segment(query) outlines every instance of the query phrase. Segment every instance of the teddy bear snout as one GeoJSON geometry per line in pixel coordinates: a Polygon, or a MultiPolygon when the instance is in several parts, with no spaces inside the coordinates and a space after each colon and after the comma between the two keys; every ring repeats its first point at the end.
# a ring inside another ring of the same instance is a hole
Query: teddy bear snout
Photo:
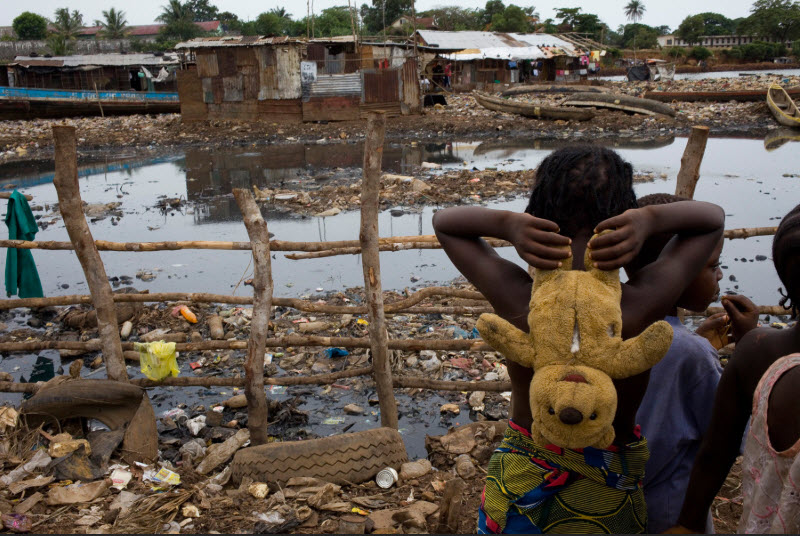
{"type": "Polygon", "coordinates": [[[562,409],[559,413],[559,418],[563,424],[573,425],[581,423],[583,419],[583,414],[578,410],[571,407],[567,407],[562,409]]]}

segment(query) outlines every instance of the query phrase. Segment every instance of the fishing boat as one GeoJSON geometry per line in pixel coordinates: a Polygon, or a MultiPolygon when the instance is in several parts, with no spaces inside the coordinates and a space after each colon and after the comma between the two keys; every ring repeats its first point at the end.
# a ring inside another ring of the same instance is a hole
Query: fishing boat
{"type": "Polygon", "coordinates": [[[544,119],[585,121],[593,118],[595,113],[590,110],[586,110],[567,107],[562,107],[542,106],[534,104],[494,97],[478,92],[473,92],[473,96],[478,103],[485,108],[494,111],[521,115],[527,117],[544,119]]]}
{"type": "MultiPolygon", "coordinates": [[[[662,102],[696,102],[700,101],[719,102],[727,102],[731,101],[744,102],[748,102],[763,101],[767,94],[767,90],[722,90],[720,91],[691,91],[687,92],[649,91],[645,92],[644,97],[648,99],[656,100],[662,102]]],[[[800,98],[800,88],[792,88],[785,91],[793,98],[800,98]]]]}
{"type": "Polygon", "coordinates": [[[180,105],[178,94],[173,92],[158,92],[67,90],[0,87],[0,120],[44,118],[57,118],[81,116],[174,113],[180,113],[180,105]]]}
{"type": "Polygon", "coordinates": [[[790,127],[800,128],[800,110],[792,99],[783,87],[777,84],[773,84],[769,89],[767,93],[767,104],[779,124],[790,127]]]}
{"type": "Polygon", "coordinates": [[[540,84],[530,84],[508,89],[501,93],[502,97],[515,95],[535,93],[566,93],[593,92],[603,93],[611,91],[608,88],[600,86],[592,86],[580,84],[570,85],[540,84]]]}
{"type": "Polygon", "coordinates": [[[647,115],[663,114],[672,117],[676,116],[676,111],[671,107],[663,103],[652,100],[625,95],[608,93],[579,93],[571,96],[562,104],[566,106],[607,108],[620,110],[631,113],[637,113],[647,115]]]}

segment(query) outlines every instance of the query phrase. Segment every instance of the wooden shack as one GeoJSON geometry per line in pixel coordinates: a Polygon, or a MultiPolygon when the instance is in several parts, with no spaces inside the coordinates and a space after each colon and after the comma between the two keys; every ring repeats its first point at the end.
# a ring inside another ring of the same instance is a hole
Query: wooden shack
{"type": "Polygon", "coordinates": [[[382,111],[390,115],[419,113],[421,106],[418,70],[413,58],[397,54],[390,63],[381,53],[376,61],[373,48],[356,43],[350,37],[305,41],[284,37],[233,36],[218,38],[200,38],[179,44],[176,48],[189,51],[188,61],[178,78],[182,118],[188,120],[229,119],[247,121],[315,121],[352,120],[362,118],[370,111],[382,111]]]}

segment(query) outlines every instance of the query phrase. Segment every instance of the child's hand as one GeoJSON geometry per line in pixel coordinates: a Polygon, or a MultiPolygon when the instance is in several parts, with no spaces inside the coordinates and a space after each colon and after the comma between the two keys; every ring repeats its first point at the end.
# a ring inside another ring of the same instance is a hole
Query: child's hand
{"type": "Polygon", "coordinates": [[[513,216],[513,220],[509,226],[509,240],[514,246],[520,257],[527,263],[535,268],[552,270],[558,268],[562,260],[570,257],[571,251],[563,246],[571,245],[571,239],[558,234],[559,229],[557,224],[549,220],[538,218],[526,213],[518,213],[513,216]]]}
{"type": "Polygon", "coordinates": [[[729,317],[732,327],[732,334],[736,342],[741,340],[747,332],[757,327],[759,314],[758,308],[751,300],[744,296],[740,295],[729,295],[721,297],[721,302],[729,317]]]}
{"type": "Polygon", "coordinates": [[[695,330],[695,334],[706,338],[716,350],[720,349],[728,344],[728,334],[731,328],[730,321],[728,314],[724,312],[720,312],[710,316],[695,330]]]}
{"type": "Polygon", "coordinates": [[[596,234],[608,229],[613,229],[611,233],[592,239],[587,246],[592,250],[590,256],[593,261],[595,267],[601,270],[613,270],[623,267],[636,257],[650,233],[650,219],[644,209],[629,209],[623,213],[603,221],[595,229],[596,234]]]}

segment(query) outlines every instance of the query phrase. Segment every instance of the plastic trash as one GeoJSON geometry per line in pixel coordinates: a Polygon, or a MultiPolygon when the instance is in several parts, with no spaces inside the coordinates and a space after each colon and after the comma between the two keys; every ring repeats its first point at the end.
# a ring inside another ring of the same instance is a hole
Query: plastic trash
{"type": "Polygon", "coordinates": [[[185,305],[180,307],[180,314],[189,322],[193,324],[198,322],[196,315],[185,305]]]}
{"type": "Polygon", "coordinates": [[[176,359],[177,357],[175,342],[171,342],[157,341],[159,342],[141,343],[135,343],[134,348],[140,353],[140,364],[142,373],[148,378],[155,381],[161,380],[170,375],[176,377],[180,374],[176,359]]]}
{"type": "Polygon", "coordinates": [[[266,390],[271,394],[280,395],[285,394],[287,390],[287,386],[283,385],[272,385],[266,390]]]}
{"type": "Polygon", "coordinates": [[[345,421],[344,417],[330,417],[325,419],[322,423],[322,424],[329,425],[334,425],[343,424],[345,421]]]}
{"type": "Polygon", "coordinates": [[[15,533],[26,533],[32,531],[32,523],[30,518],[23,514],[8,513],[10,514],[2,514],[2,524],[5,529],[15,533]]]}
{"type": "Polygon", "coordinates": [[[345,349],[339,348],[329,348],[324,351],[326,356],[329,358],[333,358],[344,357],[349,355],[349,351],[345,349]]]}
{"type": "Polygon", "coordinates": [[[172,486],[179,485],[181,481],[180,475],[166,468],[162,467],[159,471],[152,476],[151,480],[158,483],[167,485],[172,486]]]}
{"type": "Polygon", "coordinates": [[[190,419],[186,421],[186,426],[187,428],[193,436],[197,436],[200,432],[200,431],[206,427],[206,415],[201,415],[194,418],[190,419]]]}
{"type": "Polygon", "coordinates": [[[130,481],[132,477],[132,472],[122,469],[118,468],[113,471],[111,475],[111,479],[113,483],[111,487],[112,487],[118,490],[123,490],[127,486],[130,481]]]}

